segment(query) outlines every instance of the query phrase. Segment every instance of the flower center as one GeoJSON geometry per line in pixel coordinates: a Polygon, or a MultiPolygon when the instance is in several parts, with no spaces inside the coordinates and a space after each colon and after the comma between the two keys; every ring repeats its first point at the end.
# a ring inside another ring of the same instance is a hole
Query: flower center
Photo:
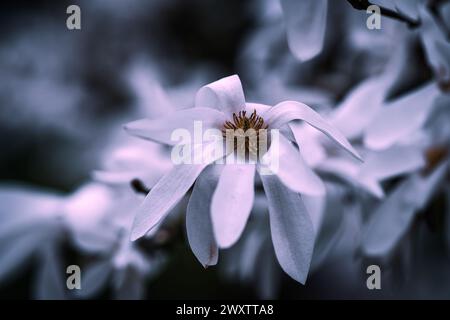
{"type": "Polygon", "coordinates": [[[232,146],[239,156],[243,157],[245,159],[255,159],[267,151],[268,138],[267,133],[268,125],[265,123],[263,118],[256,113],[256,109],[248,117],[245,110],[238,113],[233,113],[233,121],[226,121],[223,126],[222,132],[223,136],[226,140],[228,146],[232,146]]]}
{"type": "Polygon", "coordinates": [[[256,110],[248,117],[246,115],[246,111],[241,111],[237,114],[233,112],[233,121],[225,121],[223,132],[227,129],[235,130],[240,129],[246,131],[249,129],[253,129],[257,131],[261,129],[267,129],[267,125],[265,124],[264,120],[261,116],[257,115],[256,110]]]}

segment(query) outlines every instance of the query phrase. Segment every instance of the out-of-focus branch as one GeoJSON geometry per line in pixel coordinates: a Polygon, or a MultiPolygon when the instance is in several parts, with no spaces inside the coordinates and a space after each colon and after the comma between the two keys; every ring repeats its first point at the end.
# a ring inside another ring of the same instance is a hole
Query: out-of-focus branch
{"type": "Polygon", "coordinates": [[[140,180],[136,178],[130,182],[130,184],[132,188],[136,193],[140,193],[146,195],[150,192],[150,189],[146,187],[144,183],[140,180]]]}
{"type": "MultiPolygon", "coordinates": [[[[416,28],[420,26],[421,24],[420,20],[414,20],[406,16],[401,13],[379,6],[381,15],[406,23],[410,28],[416,28]]],[[[369,6],[373,5],[370,1],[366,0],[347,0],[352,6],[354,9],[361,10],[366,10],[369,6]]]]}

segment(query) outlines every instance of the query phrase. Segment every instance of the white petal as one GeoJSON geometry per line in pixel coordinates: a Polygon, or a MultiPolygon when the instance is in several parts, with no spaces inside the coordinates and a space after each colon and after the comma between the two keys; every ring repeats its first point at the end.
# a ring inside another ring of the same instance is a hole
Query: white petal
{"type": "Polygon", "coordinates": [[[386,89],[386,83],[390,83],[382,77],[375,77],[363,82],[355,88],[346,96],[344,100],[335,110],[330,117],[330,123],[338,129],[349,139],[353,139],[358,137],[372,120],[376,114],[383,105],[386,89]]]}
{"type": "Polygon", "coordinates": [[[310,167],[314,167],[324,160],[327,156],[326,150],[321,140],[321,132],[310,126],[304,123],[292,122],[288,125],[290,127],[294,137],[293,141],[297,142],[297,145],[301,147],[302,155],[304,157],[305,161],[310,167]]]}
{"type": "Polygon", "coordinates": [[[226,164],[223,169],[216,189],[213,196],[211,206],[211,212],[214,232],[217,242],[221,248],[227,248],[233,245],[239,238],[243,231],[251,211],[253,205],[254,195],[254,187],[255,165],[249,164],[226,164]]]}
{"type": "Polygon", "coordinates": [[[202,87],[197,93],[195,103],[196,108],[207,108],[218,109],[229,117],[234,113],[245,110],[246,106],[244,93],[240,79],[237,75],[231,75],[233,76],[226,77],[202,87]]]}
{"type": "MultiPolygon", "coordinates": [[[[321,216],[320,224],[318,229],[314,250],[311,266],[313,270],[321,266],[328,256],[331,250],[337,243],[344,230],[343,225],[343,214],[347,214],[346,208],[342,200],[345,195],[345,187],[341,185],[327,183],[327,198],[321,197],[322,198],[315,197],[316,207],[317,214],[321,216]],[[322,199],[323,203],[320,203],[322,199]]],[[[307,197],[303,197],[306,206],[309,212],[310,208],[308,205],[307,197]]]]}
{"type": "Polygon", "coordinates": [[[328,0],[281,0],[281,3],[286,23],[288,42],[290,49],[297,58],[302,61],[306,61],[318,55],[322,50],[324,39],[326,26],[327,8],[328,0]]]}
{"type": "Polygon", "coordinates": [[[419,4],[419,0],[394,0],[395,5],[398,11],[406,15],[415,20],[419,19],[419,13],[418,8],[419,4]]]}
{"type": "Polygon", "coordinates": [[[261,175],[261,179],[269,202],[270,222],[272,240],[277,258],[283,270],[290,276],[297,281],[304,284],[306,280],[312,256],[315,238],[312,223],[303,203],[300,195],[287,189],[275,175],[261,175]]]}
{"type": "Polygon", "coordinates": [[[220,170],[221,166],[210,166],[202,172],[195,183],[188,205],[186,215],[186,221],[187,235],[190,247],[196,257],[205,268],[216,264],[218,260],[218,247],[214,237],[211,216],[211,203],[214,191],[219,180],[220,170]]]}
{"type": "Polygon", "coordinates": [[[56,193],[27,186],[0,184],[0,201],[1,205],[0,212],[0,228],[5,223],[11,222],[16,219],[22,219],[26,216],[42,217],[52,215],[52,213],[57,211],[62,201],[62,196],[56,193]]]}
{"type": "Polygon", "coordinates": [[[408,180],[401,184],[372,214],[366,229],[363,233],[362,243],[361,243],[363,251],[367,254],[376,256],[386,254],[390,252],[404,234],[409,227],[417,211],[415,205],[405,200],[405,194],[410,192],[412,181],[408,180]]]}
{"type": "Polygon", "coordinates": [[[339,158],[334,157],[325,159],[317,168],[319,170],[328,173],[332,174],[343,179],[356,186],[360,186],[364,188],[373,195],[378,198],[382,198],[384,194],[383,190],[380,185],[375,179],[370,176],[362,176],[358,175],[361,165],[360,163],[357,163],[351,159],[339,158]]]}
{"type": "Polygon", "coordinates": [[[388,148],[401,139],[417,131],[424,123],[427,119],[433,108],[434,103],[434,99],[439,94],[439,90],[434,83],[424,86],[410,94],[400,98],[385,106],[379,111],[377,115],[368,127],[364,139],[364,143],[370,148],[377,150],[388,148]]]}
{"type": "Polygon", "coordinates": [[[61,254],[53,244],[49,243],[48,242],[40,252],[40,263],[36,281],[34,297],[41,300],[58,300],[65,299],[66,297],[65,269],[63,267],[59,258],[60,254],[61,254]]]}
{"type": "Polygon", "coordinates": [[[420,169],[425,165],[425,161],[422,148],[414,146],[405,146],[397,145],[388,149],[377,152],[370,152],[365,156],[365,160],[360,169],[359,176],[371,177],[377,180],[382,180],[400,175],[420,169]]]}
{"type": "Polygon", "coordinates": [[[131,240],[135,240],[143,236],[167,215],[172,208],[178,203],[194,183],[198,176],[206,166],[208,164],[200,164],[198,165],[177,165],[167,174],[160,179],[147,196],[142,204],[138,209],[134,220],[131,235],[131,240]]]}
{"type": "Polygon", "coordinates": [[[408,229],[413,219],[419,211],[424,208],[431,198],[437,188],[443,180],[449,163],[443,163],[428,176],[424,177],[418,174],[414,175],[402,183],[380,206],[372,215],[363,238],[362,247],[367,254],[376,256],[388,254],[398,242],[408,229]]]}
{"type": "Polygon", "coordinates": [[[282,135],[280,135],[278,153],[274,142],[267,153],[263,156],[262,165],[266,163],[269,164],[267,168],[277,175],[284,184],[293,191],[314,196],[319,196],[325,194],[325,188],[323,182],[317,175],[305,162],[299,150],[298,150],[282,135]]]}
{"type": "Polygon", "coordinates": [[[112,265],[110,259],[104,259],[90,264],[82,269],[81,280],[81,290],[75,290],[75,295],[80,298],[86,299],[96,295],[101,292],[101,290],[106,288],[111,275],[112,270],[112,265]]]}
{"type": "Polygon", "coordinates": [[[198,121],[201,122],[203,131],[212,128],[220,128],[226,119],[224,114],[222,112],[208,108],[190,108],[171,113],[170,115],[155,119],[143,119],[128,123],[124,127],[126,131],[135,136],[165,144],[174,145],[179,142],[172,139],[173,132],[178,129],[186,129],[190,134],[191,140],[194,135],[194,122],[198,121]]]}
{"type": "Polygon", "coordinates": [[[328,123],[315,111],[303,103],[292,101],[286,101],[278,104],[266,112],[263,117],[271,129],[279,128],[286,123],[295,120],[303,120],[309,124],[322,132],[352,155],[361,161],[361,158],[355,149],[351,145],[342,133],[328,123]]]}
{"type": "Polygon", "coordinates": [[[0,245],[0,282],[5,281],[13,273],[19,270],[37,249],[37,248],[42,242],[45,235],[39,230],[31,230],[27,233],[11,238],[7,241],[3,241],[0,245]]]}

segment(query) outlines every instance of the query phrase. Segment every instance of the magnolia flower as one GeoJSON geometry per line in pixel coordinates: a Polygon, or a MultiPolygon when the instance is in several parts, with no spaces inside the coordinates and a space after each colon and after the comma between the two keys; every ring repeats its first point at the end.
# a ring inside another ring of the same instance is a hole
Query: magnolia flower
{"type": "MultiPolygon", "coordinates": [[[[392,253],[402,238],[407,232],[416,216],[420,213],[437,193],[445,191],[445,178],[448,173],[450,148],[449,149],[450,135],[450,128],[448,124],[450,114],[448,110],[448,97],[440,97],[435,104],[435,112],[430,115],[423,131],[427,137],[425,146],[427,165],[422,171],[413,173],[398,185],[385,200],[371,213],[365,229],[362,245],[363,252],[370,256],[384,256],[392,253]]],[[[398,126],[405,119],[397,118],[398,126]]]]}
{"type": "Polygon", "coordinates": [[[356,143],[356,147],[364,156],[365,162],[361,163],[354,160],[333,147],[312,129],[300,124],[291,125],[293,133],[297,140],[304,141],[303,148],[306,162],[312,167],[324,173],[328,173],[343,179],[351,184],[362,188],[377,198],[381,198],[385,195],[380,183],[391,178],[415,171],[423,167],[425,163],[424,156],[424,146],[419,142],[420,134],[416,134],[433,109],[435,99],[439,92],[434,84],[428,84],[388,103],[384,100],[390,80],[383,75],[365,81],[352,90],[336,109],[326,116],[328,120],[344,134],[347,139],[356,143]]]}
{"type": "MultiPolygon", "coordinates": [[[[217,264],[218,247],[225,248],[232,246],[239,238],[245,226],[253,204],[255,171],[258,171],[269,203],[272,239],[278,260],[285,272],[298,281],[304,284],[309,266],[314,240],[313,226],[299,194],[321,195],[325,190],[322,181],[305,163],[300,152],[284,135],[279,134],[279,154],[274,153],[273,143],[261,161],[254,163],[248,162],[241,164],[209,165],[218,159],[235,155],[233,149],[208,157],[200,164],[178,164],[154,186],[137,212],[131,235],[132,241],[140,238],[160,222],[195,183],[186,213],[186,219],[189,243],[198,260],[205,266],[217,264]],[[271,164],[279,160],[279,167],[276,174],[268,175],[261,174],[261,170],[272,171],[271,164]]],[[[267,128],[271,130],[288,128],[289,123],[295,120],[303,120],[324,133],[340,146],[360,160],[360,157],[342,134],[331,126],[309,107],[299,102],[285,101],[273,107],[246,103],[239,76],[234,75],[214,82],[200,89],[196,96],[195,108],[182,110],[157,120],[138,120],[127,125],[126,130],[137,136],[167,144],[174,144],[171,137],[173,131],[182,128],[193,134],[196,121],[201,121],[204,127],[222,132],[223,129],[240,130],[267,128]]],[[[211,152],[210,144],[205,143],[204,153],[211,152]]],[[[297,141],[301,148],[302,141],[297,141]]]]}
{"type": "MultiPolygon", "coordinates": [[[[7,185],[0,186],[0,198],[2,205],[0,212],[1,225],[0,232],[0,280],[4,281],[8,277],[20,270],[34,257],[38,258],[34,297],[38,299],[66,299],[71,297],[71,293],[67,290],[65,282],[65,265],[61,262],[63,244],[69,240],[76,250],[88,255],[112,256],[119,277],[129,278],[130,273],[137,275],[147,275],[152,268],[144,267],[143,259],[138,259],[140,253],[127,241],[120,245],[120,240],[128,236],[123,237],[123,230],[129,230],[132,217],[128,213],[128,220],[121,217],[138,206],[142,199],[118,197],[117,192],[106,186],[96,183],[88,183],[69,195],[63,195],[55,192],[23,186],[7,185]],[[134,264],[139,266],[136,271],[134,264]]],[[[118,286],[118,294],[126,294],[125,288],[141,282],[141,277],[133,277],[118,286]]],[[[82,288],[79,293],[88,295],[95,283],[99,286],[100,278],[88,284],[84,278],[83,283],[86,288],[82,288]]]]}

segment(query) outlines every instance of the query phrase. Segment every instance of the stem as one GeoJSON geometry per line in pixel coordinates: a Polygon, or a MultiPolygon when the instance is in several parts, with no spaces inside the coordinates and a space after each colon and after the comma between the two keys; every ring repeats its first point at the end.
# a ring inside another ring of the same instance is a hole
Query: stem
{"type": "MultiPolygon", "coordinates": [[[[382,15],[393,19],[398,20],[407,24],[409,28],[415,28],[419,27],[421,23],[420,20],[414,20],[406,16],[399,12],[394,11],[380,6],[378,6],[382,15]]],[[[354,9],[361,10],[366,10],[369,6],[373,5],[370,1],[366,0],[347,0],[354,9]]]]}

